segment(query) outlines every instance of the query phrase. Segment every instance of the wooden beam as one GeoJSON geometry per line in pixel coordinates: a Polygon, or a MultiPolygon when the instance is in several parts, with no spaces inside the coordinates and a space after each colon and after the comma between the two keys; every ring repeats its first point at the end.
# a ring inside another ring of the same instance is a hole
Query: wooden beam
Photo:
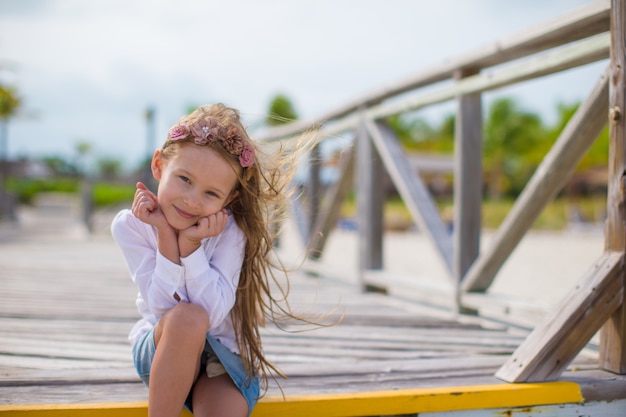
{"type": "Polygon", "coordinates": [[[339,217],[342,204],[353,185],[354,181],[355,157],[355,150],[356,146],[351,146],[342,156],[340,164],[340,168],[341,176],[327,191],[323,201],[319,217],[318,217],[311,236],[307,252],[310,259],[318,259],[322,257],[323,251],[329,235],[332,230],[335,226],[339,217]]]}
{"type": "Polygon", "coordinates": [[[408,111],[420,109],[426,106],[447,101],[459,95],[488,91],[524,81],[537,78],[603,59],[608,57],[610,43],[608,34],[586,39],[573,45],[569,45],[534,58],[523,61],[518,64],[468,77],[456,83],[431,92],[418,95],[384,105],[376,106],[368,109],[367,114],[369,119],[377,120],[408,111]]]}
{"type": "Polygon", "coordinates": [[[312,234],[319,215],[322,189],[321,178],[321,171],[322,163],[319,142],[312,149],[309,158],[310,163],[309,168],[309,174],[306,188],[309,208],[308,214],[309,219],[308,223],[309,227],[307,231],[307,240],[309,240],[312,234]]]}
{"type": "Polygon", "coordinates": [[[492,283],[498,271],[545,207],[563,187],[575,169],[577,164],[591,146],[606,124],[606,116],[608,108],[608,69],[603,74],[589,96],[576,112],[537,169],[518,198],[515,204],[499,228],[490,247],[479,256],[467,273],[461,286],[462,292],[477,291],[485,291],[492,283]]]}
{"type": "MultiPolygon", "coordinates": [[[[398,100],[369,107],[366,111],[366,117],[373,120],[380,120],[396,114],[420,109],[435,104],[451,100],[458,96],[488,91],[547,75],[553,74],[567,69],[608,58],[609,54],[610,38],[608,34],[593,37],[528,60],[486,73],[468,77],[452,85],[446,85],[428,92],[416,93],[398,100]]],[[[328,137],[357,128],[361,117],[357,114],[351,114],[322,127],[320,125],[310,126],[311,129],[317,129],[321,137],[328,137]]],[[[299,133],[302,129],[298,128],[288,134],[282,131],[267,132],[261,139],[268,141],[277,140],[299,133]]]]}
{"type": "MultiPolygon", "coordinates": [[[[450,412],[473,411],[482,415],[481,410],[501,408],[514,409],[517,416],[517,407],[525,407],[534,408],[541,405],[558,404],[576,404],[584,401],[579,384],[571,382],[553,382],[555,383],[514,385],[505,384],[406,389],[387,391],[308,395],[270,396],[261,398],[252,412],[252,417],[291,417],[296,416],[319,417],[352,417],[378,415],[399,415],[438,412],[450,412]]],[[[147,402],[139,403],[83,404],[0,405],[0,417],[76,417],[121,416],[138,417],[147,415],[147,402]]],[[[184,410],[180,417],[191,416],[190,411],[184,410]]],[[[510,414],[504,410],[501,415],[510,414]]]]}
{"type": "MultiPolygon", "coordinates": [[[[482,104],[480,92],[466,95],[462,95],[457,98],[457,114],[455,128],[455,149],[454,158],[455,162],[454,179],[454,245],[454,255],[453,276],[458,286],[471,265],[478,256],[480,249],[480,243],[482,208],[482,141],[482,104]]],[[[454,76],[458,81],[472,73],[457,72],[454,76]]]]}
{"type": "Polygon", "coordinates": [[[623,295],[623,286],[620,279],[623,271],[624,254],[620,252],[605,252],[587,272],[579,282],[533,332],[525,340],[502,367],[496,373],[496,377],[508,382],[536,382],[557,380],[571,362],[599,329],[621,304],[623,295]]]}
{"type": "Polygon", "coordinates": [[[273,140],[294,135],[306,130],[318,127],[330,121],[338,119],[355,112],[363,106],[371,106],[391,97],[428,85],[448,79],[458,70],[471,69],[477,70],[528,56],[551,48],[605,32],[609,29],[609,0],[602,0],[588,4],[563,15],[494,42],[462,56],[411,75],[399,81],[379,88],[313,119],[297,122],[274,128],[259,136],[258,140],[273,140]]]}
{"type": "Polygon", "coordinates": [[[359,247],[359,276],[364,289],[363,271],[373,269],[383,269],[383,226],[384,192],[382,180],[383,172],[382,164],[379,156],[372,144],[365,125],[361,125],[357,133],[357,152],[356,157],[357,167],[356,171],[359,247]]]}
{"type": "Polygon", "coordinates": [[[433,242],[451,275],[453,262],[453,250],[452,239],[445,224],[442,220],[437,208],[427,188],[416,173],[412,171],[411,166],[395,135],[387,125],[381,122],[374,123],[370,120],[366,120],[365,125],[391,179],[416,223],[417,223],[421,231],[426,233],[433,242]]]}
{"type": "MultiPolygon", "coordinates": [[[[605,244],[607,250],[624,253],[626,249],[626,213],[625,191],[626,185],[626,132],[624,122],[626,115],[626,82],[624,72],[626,68],[626,6],[624,0],[613,0],[612,4],[611,17],[611,70],[609,104],[609,130],[610,140],[607,215],[606,237],[605,244]]],[[[602,329],[600,340],[600,364],[604,369],[621,374],[626,373],[626,308],[622,302],[621,306],[602,329]]],[[[624,270],[617,279],[625,286],[624,270]]]]}

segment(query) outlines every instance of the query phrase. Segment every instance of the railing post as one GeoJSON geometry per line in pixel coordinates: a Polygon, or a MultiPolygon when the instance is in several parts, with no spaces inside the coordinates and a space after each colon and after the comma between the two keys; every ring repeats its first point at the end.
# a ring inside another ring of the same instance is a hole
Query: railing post
{"type": "MultiPolygon", "coordinates": [[[[453,276],[458,289],[464,276],[479,254],[480,246],[482,195],[482,124],[481,93],[475,93],[457,96],[457,107],[455,131],[454,204],[453,237],[454,247],[453,276]]],[[[457,81],[471,75],[475,75],[478,71],[459,70],[455,72],[454,77],[457,81]]],[[[461,310],[460,299],[460,293],[457,292],[456,306],[461,310]]]]}
{"type": "Polygon", "coordinates": [[[383,269],[383,212],[385,196],[382,179],[384,173],[381,160],[374,148],[365,126],[362,122],[358,129],[356,138],[357,154],[357,161],[356,171],[359,251],[359,279],[363,290],[367,289],[364,277],[366,270],[383,269]]]}
{"type": "Polygon", "coordinates": [[[307,191],[309,203],[309,207],[308,240],[310,240],[319,216],[321,197],[321,165],[322,165],[320,149],[320,145],[318,144],[312,148],[310,155],[310,163],[308,187],[307,191]]]}
{"type": "MultiPolygon", "coordinates": [[[[624,122],[626,115],[626,85],[624,72],[626,68],[626,9],[625,0],[611,0],[611,70],[609,88],[609,130],[610,140],[608,190],[606,237],[605,244],[606,250],[623,253],[626,251],[626,231],[625,227],[626,217],[625,211],[626,207],[626,155],[625,136],[626,132],[624,122]]],[[[622,374],[626,373],[626,309],[622,299],[622,304],[603,327],[600,336],[600,366],[607,370],[622,374]]],[[[623,264],[620,276],[622,289],[626,283],[623,264]]]]}

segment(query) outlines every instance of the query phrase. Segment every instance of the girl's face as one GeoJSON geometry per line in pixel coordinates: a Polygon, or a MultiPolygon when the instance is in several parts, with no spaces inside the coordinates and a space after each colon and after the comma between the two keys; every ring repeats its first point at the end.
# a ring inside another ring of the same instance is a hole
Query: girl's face
{"type": "Polygon", "coordinates": [[[157,197],[159,205],[169,224],[176,230],[183,230],[196,224],[200,218],[215,214],[232,201],[238,193],[235,189],[237,182],[238,168],[233,166],[216,151],[206,146],[196,146],[192,144],[182,144],[171,157],[166,160],[158,149],[155,153],[152,162],[152,171],[154,176],[159,182],[157,197]]]}

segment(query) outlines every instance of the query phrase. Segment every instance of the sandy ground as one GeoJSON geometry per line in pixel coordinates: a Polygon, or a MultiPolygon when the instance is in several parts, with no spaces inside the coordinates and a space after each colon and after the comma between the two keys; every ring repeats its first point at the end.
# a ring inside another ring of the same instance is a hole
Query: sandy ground
{"type": "MultiPolygon", "coordinates": [[[[548,309],[563,298],[576,284],[587,270],[603,252],[604,246],[603,228],[598,225],[583,225],[556,232],[532,231],[525,236],[501,269],[489,290],[490,293],[524,299],[548,309]]],[[[426,235],[415,232],[386,232],[383,243],[384,268],[398,276],[409,277],[434,288],[448,288],[451,282],[443,262],[430,240],[426,235]]],[[[323,263],[328,266],[325,270],[336,271],[339,276],[356,281],[358,242],[356,232],[336,229],[330,236],[322,258],[323,263]]],[[[483,250],[488,249],[494,232],[487,232],[482,236],[481,245],[483,250]]],[[[295,256],[300,247],[296,246],[291,252],[295,256]]]]}

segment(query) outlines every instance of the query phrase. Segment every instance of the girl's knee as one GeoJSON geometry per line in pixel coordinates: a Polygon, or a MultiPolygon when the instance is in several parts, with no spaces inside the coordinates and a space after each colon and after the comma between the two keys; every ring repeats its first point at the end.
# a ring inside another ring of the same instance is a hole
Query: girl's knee
{"type": "Polygon", "coordinates": [[[208,330],[209,326],[209,318],[207,312],[200,306],[189,303],[181,302],[166,313],[162,318],[164,327],[177,332],[179,330],[189,335],[196,335],[204,336],[208,330]]]}

